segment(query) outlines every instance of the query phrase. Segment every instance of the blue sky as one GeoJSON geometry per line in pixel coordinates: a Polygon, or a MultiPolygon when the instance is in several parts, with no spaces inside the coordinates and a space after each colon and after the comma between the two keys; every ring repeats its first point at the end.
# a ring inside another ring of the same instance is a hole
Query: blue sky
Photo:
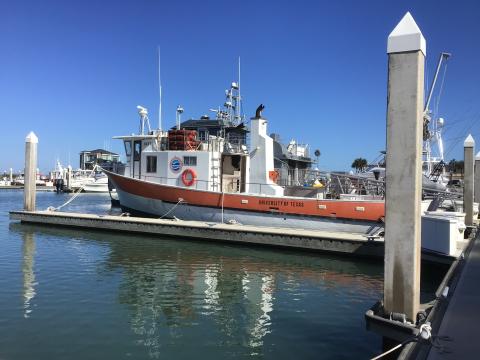
{"type": "Polygon", "coordinates": [[[285,141],[294,138],[322,151],[320,167],[324,169],[349,169],[352,159],[361,156],[372,161],[385,146],[386,82],[387,72],[386,42],[388,35],[406,12],[411,12],[427,41],[427,77],[431,80],[440,51],[451,52],[438,113],[446,119],[445,135],[447,158],[462,158],[462,141],[470,131],[480,142],[480,73],[479,69],[480,3],[475,1],[247,1],[156,1],[152,0],[122,1],[5,1],[0,2],[0,113],[1,131],[0,172],[11,167],[17,170],[23,167],[24,138],[31,129],[39,136],[39,168],[45,172],[52,168],[57,158],[78,168],[78,151],[108,146],[113,151],[123,152],[121,144],[110,137],[136,132],[138,128],[136,105],[141,104],[150,109],[151,121],[156,125],[158,112],[157,45],[161,46],[164,126],[173,126],[175,119],[175,108],[179,103],[185,108],[184,119],[195,118],[222,104],[225,90],[231,81],[236,79],[237,57],[242,59],[242,91],[247,117],[253,115],[258,103],[266,104],[264,115],[269,119],[269,131],[279,133],[285,141]]]}

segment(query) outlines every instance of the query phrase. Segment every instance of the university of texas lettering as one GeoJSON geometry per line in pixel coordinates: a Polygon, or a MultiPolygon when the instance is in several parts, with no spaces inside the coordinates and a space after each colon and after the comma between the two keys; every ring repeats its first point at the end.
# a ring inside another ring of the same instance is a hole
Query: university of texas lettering
{"type": "Polygon", "coordinates": [[[300,207],[304,207],[304,203],[300,201],[294,201],[274,200],[265,200],[261,199],[263,200],[259,200],[259,205],[277,206],[281,206],[300,207]]]}

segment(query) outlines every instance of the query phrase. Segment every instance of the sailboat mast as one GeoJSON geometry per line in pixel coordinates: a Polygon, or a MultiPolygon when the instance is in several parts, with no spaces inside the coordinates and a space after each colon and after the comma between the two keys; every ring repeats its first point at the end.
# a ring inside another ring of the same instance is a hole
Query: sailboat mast
{"type": "Polygon", "coordinates": [[[158,74],[159,94],[159,106],[158,123],[158,127],[159,131],[162,131],[162,91],[161,80],[160,61],[160,48],[158,45],[158,74]]]}

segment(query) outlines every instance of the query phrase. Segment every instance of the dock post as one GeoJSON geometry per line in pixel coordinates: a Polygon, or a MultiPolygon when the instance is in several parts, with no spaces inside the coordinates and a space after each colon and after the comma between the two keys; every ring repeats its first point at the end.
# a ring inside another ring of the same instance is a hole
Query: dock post
{"type": "Polygon", "coordinates": [[[26,137],[25,150],[25,158],[24,181],[24,210],[29,211],[35,211],[36,191],[36,180],[37,158],[37,149],[38,139],[36,135],[31,131],[26,137]]]}
{"type": "Polygon", "coordinates": [[[67,189],[70,193],[71,189],[71,175],[72,169],[70,165],[67,168],[66,177],[67,189]]]}
{"type": "Polygon", "coordinates": [[[422,144],[424,92],[424,66],[426,50],[426,42],[412,16],[407,12],[389,36],[387,50],[388,58],[387,134],[386,173],[385,232],[384,310],[388,313],[394,312],[405,314],[407,318],[414,322],[419,309],[420,294],[421,218],[422,173],[422,144]]]}
{"type": "Polygon", "coordinates": [[[10,185],[12,185],[13,181],[13,169],[11,168],[10,167],[9,176],[10,185]]]}
{"type": "Polygon", "coordinates": [[[480,152],[478,152],[475,157],[474,176],[474,202],[480,203],[480,152]]]}
{"type": "Polygon", "coordinates": [[[466,215],[465,220],[465,225],[469,226],[473,226],[473,211],[474,189],[474,151],[475,141],[470,133],[464,141],[464,180],[463,203],[464,211],[466,215]]]}

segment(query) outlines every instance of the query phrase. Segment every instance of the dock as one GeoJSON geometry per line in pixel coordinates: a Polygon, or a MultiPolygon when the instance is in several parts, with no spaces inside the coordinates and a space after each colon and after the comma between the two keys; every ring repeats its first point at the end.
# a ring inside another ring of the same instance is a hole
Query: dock
{"type": "MultiPolygon", "coordinates": [[[[309,251],[322,252],[380,259],[384,258],[384,239],[380,237],[368,237],[366,234],[285,228],[280,228],[235,224],[210,223],[198,221],[189,221],[174,219],[161,219],[125,216],[61,212],[46,210],[42,211],[10,211],[10,219],[40,225],[48,225],[120,232],[126,232],[173,237],[179,240],[188,239],[210,242],[227,242],[248,245],[268,246],[309,251]]],[[[458,257],[444,255],[424,250],[422,252],[422,261],[449,265],[458,257]]],[[[458,242],[458,254],[462,253],[467,242],[458,242]]]]}
{"type": "Polygon", "coordinates": [[[361,234],[353,233],[281,228],[264,227],[236,224],[208,223],[197,221],[189,221],[166,219],[158,219],[124,216],[85,214],[50,211],[10,211],[10,218],[26,223],[43,224],[110,231],[139,233],[175,237],[179,239],[193,239],[205,241],[221,241],[234,243],[251,244],[286,248],[339,253],[370,257],[383,258],[384,250],[383,240],[373,239],[361,234]]]}
{"type": "Polygon", "coordinates": [[[431,348],[427,359],[431,360],[444,359],[462,359],[473,358],[480,353],[480,343],[474,340],[475,324],[480,324],[480,313],[478,310],[480,303],[480,289],[478,285],[480,277],[480,238],[477,236],[474,241],[473,247],[466,258],[457,280],[453,285],[454,291],[450,290],[450,293],[444,298],[447,303],[447,307],[439,328],[436,334],[439,340],[437,346],[431,348]]]}
{"type": "Polygon", "coordinates": [[[398,359],[426,359],[430,360],[445,359],[467,359],[476,358],[475,354],[480,353],[480,344],[474,340],[475,325],[480,322],[480,315],[478,308],[480,301],[480,289],[477,282],[480,277],[480,231],[475,236],[465,253],[465,257],[457,260],[452,265],[444,280],[437,290],[437,298],[431,311],[426,320],[431,323],[433,339],[427,342],[423,341],[409,343],[399,355],[398,359]]]}
{"type": "MultiPolygon", "coordinates": [[[[13,185],[3,186],[4,185],[0,186],[0,190],[23,190],[25,186],[21,185],[13,185]]],[[[54,192],[56,188],[48,186],[39,186],[37,187],[36,188],[36,192],[54,192]]]]}

